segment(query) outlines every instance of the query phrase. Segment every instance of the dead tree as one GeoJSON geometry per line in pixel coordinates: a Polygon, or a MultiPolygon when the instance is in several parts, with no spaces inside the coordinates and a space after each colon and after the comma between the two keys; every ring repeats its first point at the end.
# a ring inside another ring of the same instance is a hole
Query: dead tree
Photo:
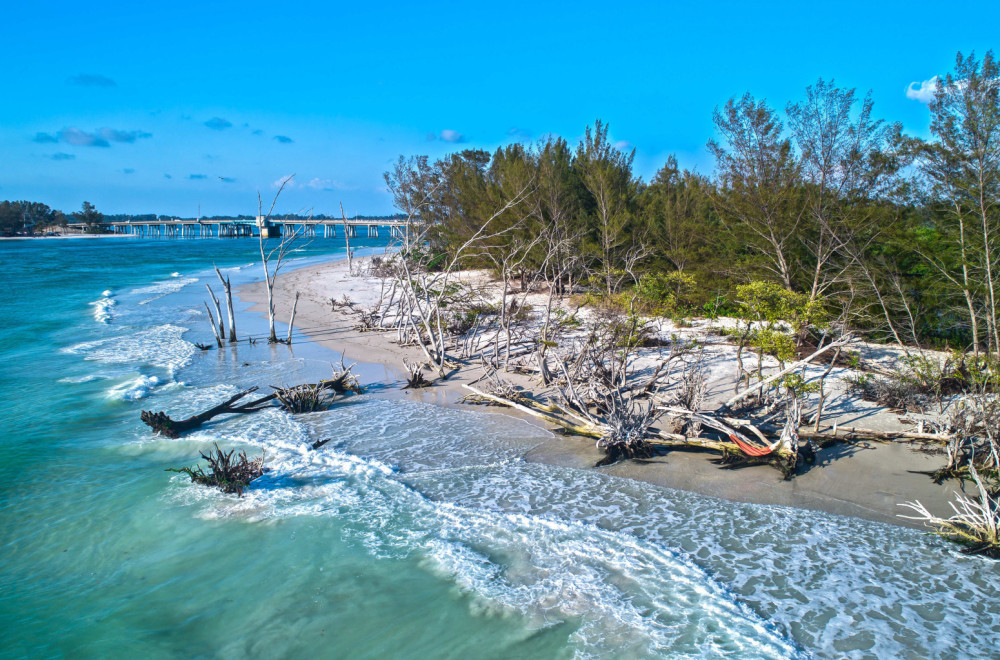
{"type": "Polygon", "coordinates": [[[454,250],[439,270],[429,269],[431,256],[421,256],[432,227],[422,219],[421,214],[430,206],[438,184],[430,183],[425,164],[410,162],[401,159],[393,172],[386,174],[386,181],[397,207],[407,215],[400,250],[399,267],[396,275],[402,300],[400,310],[402,323],[399,330],[401,342],[406,335],[421,348],[429,363],[437,369],[440,377],[444,378],[448,364],[443,303],[448,295],[454,272],[469,255],[492,239],[516,230],[520,223],[515,223],[502,229],[494,229],[497,220],[522,203],[530,190],[532,183],[528,182],[508,196],[468,239],[454,250]]]}
{"type": "MultiPolygon", "coordinates": [[[[261,226],[261,230],[259,234],[259,249],[265,276],[269,326],[269,343],[279,343],[275,328],[274,283],[287,256],[291,251],[296,240],[301,236],[302,230],[292,227],[290,234],[283,231],[279,244],[269,250],[265,248],[264,228],[271,219],[276,202],[286,186],[290,183],[294,175],[290,175],[282,180],[266,215],[263,214],[263,201],[258,192],[258,216],[261,226]]],[[[285,224],[286,229],[290,226],[285,224]]]]}
{"type": "Polygon", "coordinates": [[[234,460],[235,449],[228,452],[222,451],[216,443],[214,452],[205,453],[201,451],[201,457],[208,462],[210,471],[207,475],[199,465],[194,468],[168,468],[168,471],[183,473],[188,475],[194,483],[217,488],[226,494],[236,494],[239,498],[252,482],[269,470],[263,466],[264,454],[250,461],[243,450],[234,460]]]}
{"type": "Polygon", "coordinates": [[[273,387],[281,408],[287,412],[293,413],[307,413],[328,409],[331,402],[325,394],[324,388],[318,384],[303,384],[286,388],[273,387]]]}
{"type": "Polygon", "coordinates": [[[416,389],[429,387],[432,383],[426,379],[423,374],[422,367],[419,363],[411,363],[404,359],[404,366],[407,373],[405,389],[416,389]]]}
{"type": "Polygon", "coordinates": [[[219,298],[218,300],[210,286],[206,282],[206,288],[210,295],[211,300],[213,301],[218,321],[218,331],[215,333],[220,342],[225,338],[225,331],[219,298]]]}
{"type": "Polygon", "coordinates": [[[340,206],[344,223],[345,244],[348,263],[348,274],[353,275],[354,274],[352,262],[353,256],[353,252],[350,245],[350,227],[348,227],[346,215],[345,215],[342,202],[341,201],[340,206]]]}
{"type": "Polygon", "coordinates": [[[237,401],[258,390],[256,386],[234,395],[222,403],[206,411],[182,420],[173,420],[164,412],[141,411],[141,419],[156,432],[166,437],[177,438],[184,434],[196,429],[206,422],[217,416],[224,414],[245,414],[259,411],[269,402],[276,398],[276,394],[272,393],[244,404],[234,405],[237,401]]]}
{"type": "Polygon", "coordinates": [[[237,343],[235,315],[232,296],[232,290],[229,276],[224,277],[216,265],[215,271],[223,288],[226,301],[228,317],[229,330],[228,343],[237,343]]]}
{"type": "Polygon", "coordinates": [[[963,552],[967,554],[981,554],[1000,560],[1000,503],[995,496],[991,496],[982,479],[974,467],[970,467],[972,480],[976,483],[978,498],[971,497],[956,492],[954,502],[949,503],[954,513],[951,517],[944,518],[933,515],[918,501],[906,502],[899,505],[912,510],[917,515],[900,517],[912,520],[922,521],[933,530],[934,534],[959,542],[965,546],[963,552]]]}
{"type": "Polygon", "coordinates": [[[605,419],[606,432],[597,442],[597,448],[603,450],[607,456],[597,462],[597,466],[609,465],[625,458],[639,459],[650,458],[656,454],[646,436],[659,415],[653,406],[641,404],[635,397],[629,397],[618,390],[609,390],[598,402],[606,408],[605,419]]]}
{"type": "Polygon", "coordinates": [[[291,344],[295,317],[297,308],[298,301],[300,296],[299,292],[296,292],[293,304],[290,315],[288,326],[288,331],[287,338],[285,343],[289,345],[291,344]]]}
{"type": "Polygon", "coordinates": [[[205,304],[206,310],[212,331],[214,337],[218,348],[222,348],[222,339],[219,333],[219,329],[216,323],[210,308],[209,307],[206,301],[205,304]]]}
{"type": "MultiPolygon", "coordinates": [[[[275,388],[275,392],[247,403],[236,405],[239,400],[260,389],[256,386],[234,395],[222,403],[196,415],[180,420],[174,420],[164,412],[141,411],[141,419],[156,432],[167,437],[176,438],[200,427],[206,422],[220,415],[227,414],[247,414],[262,410],[275,399],[281,400],[280,395],[285,396],[288,391],[295,388],[275,388]]],[[[342,359],[339,370],[335,367],[331,378],[316,383],[298,387],[313,388],[320,392],[330,390],[337,394],[355,393],[360,394],[362,389],[356,376],[352,371],[354,365],[345,367],[342,359]]],[[[292,395],[288,395],[289,400],[295,399],[292,395]]]]}

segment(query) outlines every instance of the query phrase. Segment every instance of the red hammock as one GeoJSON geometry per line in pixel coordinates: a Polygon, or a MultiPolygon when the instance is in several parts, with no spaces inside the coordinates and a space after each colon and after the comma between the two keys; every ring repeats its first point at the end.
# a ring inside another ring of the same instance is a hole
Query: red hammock
{"type": "Polygon", "coordinates": [[[768,447],[760,448],[749,444],[741,440],[734,434],[730,434],[729,436],[732,441],[746,454],[753,457],[760,457],[772,453],[772,449],[768,447]]]}

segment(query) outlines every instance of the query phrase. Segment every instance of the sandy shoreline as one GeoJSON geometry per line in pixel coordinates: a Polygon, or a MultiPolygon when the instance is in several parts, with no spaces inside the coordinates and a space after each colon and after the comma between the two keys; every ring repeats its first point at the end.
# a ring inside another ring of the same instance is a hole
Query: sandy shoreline
{"type": "MultiPolygon", "coordinates": [[[[525,456],[528,461],[591,470],[734,501],[792,506],[906,526],[922,526],[898,517],[903,501],[921,500],[932,512],[946,515],[958,483],[934,484],[926,475],[910,474],[910,470],[933,470],[943,465],[943,457],[920,452],[903,445],[871,442],[840,444],[820,450],[816,464],[789,481],[783,481],[777,471],[765,465],[726,471],[712,462],[713,454],[677,451],[645,461],[624,461],[608,467],[592,467],[601,455],[590,438],[555,435],[525,456]]],[[[425,359],[419,348],[401,347],[391,341],[396,333],[364,332],[355,331],[356,317],[331,309],[330,299],[348,298],[363,303],[369,282],[348,275],[345,261],[332,261],[280,274],[275,286],[277,320],[287,321],[295,291],[300,292],[295,329],[325,347],[346,354],[349,362],[381,365],[402,384],[402,360],[421,361],[425,359]]],[[[461,386],[482,377],[481,367],[467,367],[436,387],[407,394],[437,405],[456,406],[459,398],[469,392],[461,386]]],[[[242,286],[237,293],[242,300],[254,304],[249,310],[266,315],[266,292],[262,282],[242,286]]],[[[540,421],[507,409],[487,408],[525,419],[546,428],[540,421]]],[[[530,378],[505,374],[515,384],[530,388],[530,378]]]]}

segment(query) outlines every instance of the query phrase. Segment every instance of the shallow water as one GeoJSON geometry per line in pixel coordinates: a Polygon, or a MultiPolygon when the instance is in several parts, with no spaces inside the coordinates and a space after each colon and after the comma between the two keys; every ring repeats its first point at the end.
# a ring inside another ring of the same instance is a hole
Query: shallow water
{"type": "MultiPolygon", "coordinates": [[[[994,562],[957,555],[950,546],[915,530],[783,507],[737,504],[586,471],[527,463],[521,457],[543,439],[543,431],[500,415],[435,407],[392,392],[381,367],[362,370],[373,391],[321,413],[293,417],[275,410],[216,421],[180,440],[153,437],[137,418],[140,409],[168,410],[175,418],[206,407],[245,386],[296,383],[325,376],[337,356],[304,340],[290,347],[248,346],[200,352],[192,344],[211,340],[201,303],[212,260],[232,269],[234,283],[253,279],[255,243],[243,240],[120,240],[0,243],[0,261],[10,276],[0,377],[4,427],[0,468],[0,615],[4,657],[44,656],[401,657],[914,657],[993,654],[1000,634],[999,570],[994,562]],[[214,444],[265,453],[271,470],[241,499],[200,488],[165,468],[187,465],[214,444]],[[308,450],[309,441],[334,437],[319,451],[308,450]]],[[[301,263],[336,250],[335,240],[311,243],[301,263]]],[[[263,333],[264,322],[245,312],[239,315],[240,332],[263,333]]]]}

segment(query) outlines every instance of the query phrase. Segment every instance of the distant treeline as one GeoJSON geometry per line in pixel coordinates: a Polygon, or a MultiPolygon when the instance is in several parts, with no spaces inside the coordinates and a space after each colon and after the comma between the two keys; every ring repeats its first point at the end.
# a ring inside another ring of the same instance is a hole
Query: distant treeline
{"type": "Polygon", "coordinates": [[[551,137],[533,145],[512,144],[494,151],[467,149],[432,162],[425,156],[402,158],[385,177],[401,212],[431,227],[431,251],[454,254],[469,239],[478,244],[474,264],[499,270],[515,262],[522,274],[544,269],[548,281],[583,284],[604,299],[651,304],[672,314],[719,313],[734,308],[737,285],[766,279],[827,308],[827,316],[889,341],[1000,349],[1000,125],[1000,72],[991,51],[982,60],[958,54],[954,72],[942,77],[930,107],[932,140],[924,141],[902,134],[901,125],[876,118],[871,97],[821,79],[781,112],[748,94],[731,99],[713,113],[717,136],[707,144],[716,161],[711,176],[680,168],[672,156],[648,183],[633,172],[634,152],[610,142],[607,125],[598,120],[574,149],[563,138],[551,137]]]}
{"type": "Polygon", "coordinates": [[[14,234],[37,227],[55,225],[64,225],[68,222],[66,216],[60,211],[52,209],[43,203],[26,201],[0,201],[0,234],[14,234]]]}
{"type": "MultiPolygon", "coordinates": [[[[85,223],[92,232],[100,232],[103,224],[115,222],[170,222],[178,219],[193,220],[197,218],[182,218],[159,214],[100,214],[90,202],[84,202],[81,211],[67,215],[61,211],[53,209],[43,203],[27,201],[0,201],[0,235],[32,234],[44,229],[56,227],[64,227],[69,223],[85,223]]],[[[299,220],[341,220],[341,215],[327,215],[275,214],[275,218],[299,220]]],[[[366,220],[405,219],[401,213],[391,215],[356,215],[349,218],[355,220],[366,220]]],[[[256,216],[243,214],[244,215],[206,216],[199,219],[208,221],[227,219],[253,220],[256,216]]]]}
{"type": "Polygon", "coordinates": [[[8,201],[0,201],[0,235],[30,235],[43,230],[64,227],[70,222],[81,222],[86,224],[88,231],[100,232],[104,216],[89,202],[83,202],[81,210],[68,216],[61,211],[53,209],[40,202],[22,201],[8,201]]]}

